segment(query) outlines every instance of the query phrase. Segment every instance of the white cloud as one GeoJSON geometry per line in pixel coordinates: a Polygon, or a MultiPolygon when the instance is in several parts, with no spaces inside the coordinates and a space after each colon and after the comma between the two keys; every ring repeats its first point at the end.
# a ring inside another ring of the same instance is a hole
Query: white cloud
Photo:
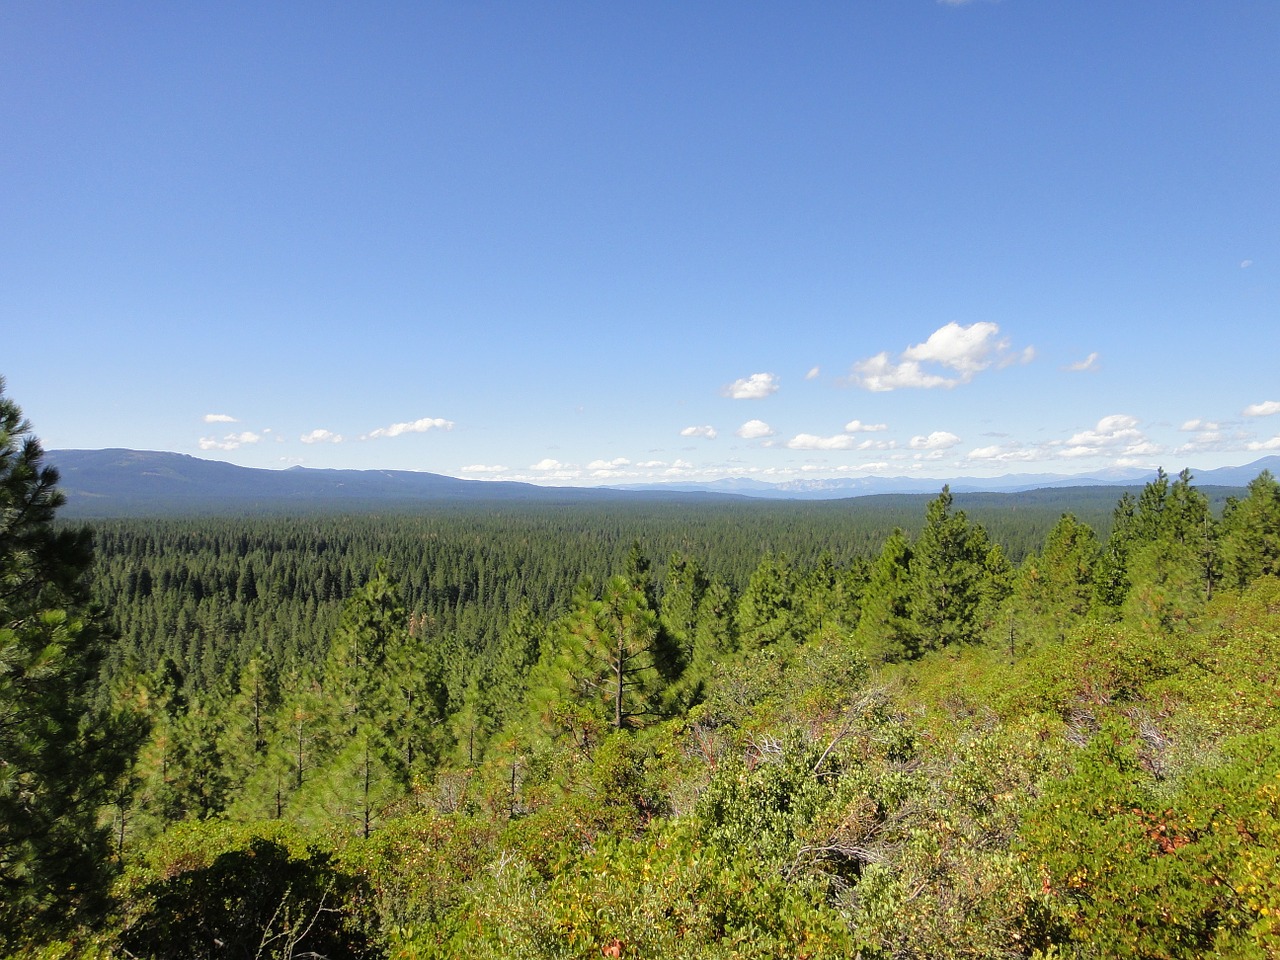
{"type": "Polygon", "coordinates": [[[717,436],[717,432],[713,426],[707,425],[701,426],[691,426],[684,428],[680,431],[680,435],[684,437],[699,437],[707,439],[715,439],[717,436]]]}
{"type": "Polygon", "coordinates": [[[595,460],[589,463],[587,469],[597,472],[604,471],[612,472],[631,465],[631,461],[627,458],[620,457],[609,461],[601,460],[595,460]]]}
{"type": "Polygon", "coordinates": [[[952,433],[945,431],[935,431],[926,436],[921,435],[913,437],[910,441],[909,445],[911,449],[920,450],[943,450],[951,448],[961,442],[959,437],[952,433]]]}
{"type": "Polygon", "coordinates": [[[870,424],[864,423],[860,420],[854,419],[845,424],[844,430],[851,433],[856,432],[878,432],[887,430],[887,424],[870,424]]]}
{"type": "Polygon", "coordinates": [[[994,323],[980,322],[963,327],[952,321],[937,330],[925,341],[908,347],[895,362],[886,351],[854,364],[851,382],[874,392],[885,392],[901,388],[950,388],[971,381],[975,375],[996,363],[1003,367],[1015,363],[1028,363],[1035,357],[1034,347],[1011,354],[1009,341],[999,337],[999,327],[994,323]],[[924,364],[932,364],[946,372],[942,373],[927,369],[924,364]]]}
{"type": "Polygon", "coordinates": [[[896,449],[898,443],[893,440],[876,440],[868,439],[859,443],[857,447],[858,451],[877,450],[887,450],[896,449]]]}
{"type": "Polygon", "coordinates": [[[842,434],[826,437],[809,434],[800,434],[785,443],[788,448],[796,450],[845,450],[853,448],[856,443],[855,438],[847,434],[842,434]]]}
{"type": "Polygon", "coordinates": [[[363,440],[399,436],[406,433],[422,433],[433,429],[452,430],[454,422],[440,418],[422,418],[415,421],[398,423],[382,428],[377,428],[361,438],[363,440]]]}
{"type": "Polygon", "coordinates": [[[1220,424],[1214,422],[1198,419],[1185,420],[1180,429],[1185,432],[1210,431],[1216,431],[1220,429],[1220,424]]]}
{"type": "Polygon", "coordinates": [[[503,465],[494,465],[474,464],[466,466],[460,468],[460,472],[477,474],[495,474],[508,472],[509,468],[503,465]]]}
{"type": "Polygon", "coordinates": [[[1245,416],[1251,417],[1268,416],[1280,413],[1280,401],[1265,401],[1258,403],[1252,404],[1245,408],[1243,412],[1245,416]]]}
{"type": "Polygon", "coordinates": [[[761,420],[757,419],[753,419],[744,423],[736,432],[739,437],[745,439],[758,439],[774,436],[774,431],[768,424],[761,420]]]}
{"type": "Polygon", "coordinates": [[[1099,358],[1099,353],[1095,351],[1090,353],[1087,357],[1082,360],[1067,365],[1064,369],[1073,372],[1083,372],[1096,370],[1099,358]]]}
{"type": "Polygon", "coordinates": [[[894,364],[885,351],[855,364],[852,382],[874,392],[887,392],[902,388],[916,388],[953,387],[962,381],[924,372],[918,363],[909,360],[894,364]]]}
{"type": "Polygon", "coordinates": [[[955,370],[967,379],[989,366],[994,356],[1008,349],[1008,340],[995,340],[999,333],[999,328],[995,323],[983,322],[975,323],[967,327],[951,322],[938,329],[923,343],[909,347],[903,354],[903,359],[911,361],[934,362],[955,370]]]}
{"type": "Polygon", "coordinates": [[[236,449],[243,445],[251,445],[260,442],[261,436],[251,431],[247,431],[237,434],[230,434],[220,440],[216,438],[201,438],[198,442],[199,448],[203,450],[222,450],[227,451],[236,449]]]}
{"type": "Polygon", "coordinates": [[[1218,430],[1207,430],[1195,434],[1189,441],[1176,448],[1175,453],[1180,455],[1215,450],[1226,450],[1233,449],[1234,445],[1228,437],[1218,430]]]}
{"type": "Polygon", "coordinates": [[[1244,259],[1240,264],[1241,269],[1246,269],[1252,266],[1254,262],[1252,259],[1244,259]]]}
{"type": "Polygon", "coordinates": [[[820,366],[813,366],[805,375],[805,380],[814,380],[820,376],[820,366]]]}
{"type": "Polygon", "coordinates": [[[755,373],[749,377],[737,380],[722,388],[722,394],[733,399],[762,399],[778,391],[778,379],[773,373],[755,373]]]}
{"type": "Polygon", "coordinates": [[[214,414],[210,413],[203,416],[203,422],[208,423],[235,423],[240,422],[235,418],[226,414],[214,414]]]}
{"type": "Polygon", "coordinates": [[[1257,452],[1259,451],[1280,450],[1280,434],[1266,441],[1252,442],[1246,445],[1248,450],[1257,452]]]}
{"type": "Polygon", "coordinates": [[[343,442],[343,437],[326,429],[315,429],[300,438],[301,442],[308,444],[323,443],[339,443],[343,442]]]}
{"type": "Polygon", "coordinates": [[[1015,444],[1009,446],[993,445],[973,449],[966,455],[966,459],[976,461],[1001,462],[1023,462],[1036,460],[1040,457],[1034,449],[1024,449],[1015,444]]]}
{"type": "Polygon", "coordinates": [[[559,471],[571,468],[557,460],[550,458],[544,458],[543,460],[531,465],[529,469],[540,471],[559,471]]]}
{"type": "Polygon", "coordinates": [[[1163,452],[1159,446],[1150,442],[1138,428],[1138,421],[1134,417],[1123,414],[1116,414],[1102,418],[1093,429],[1078,432],[1063,442],[1056,444],[1058,455],[1070,458],[1097,456],[1139,456],[1163,452]]]}

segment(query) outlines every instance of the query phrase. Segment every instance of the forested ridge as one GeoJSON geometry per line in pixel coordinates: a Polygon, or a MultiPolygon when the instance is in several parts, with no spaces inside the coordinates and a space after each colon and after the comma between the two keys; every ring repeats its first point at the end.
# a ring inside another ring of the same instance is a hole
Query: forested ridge
{"type": "Polygon", "coordinates": [[[1060,494],[882,499],[877,511],[842,503],[457,507],[393,515],[104,520],[87,531],[56,523],[57,485],[17,408],[2,395],[4,528],[0,529],[0,943],[11,956],[258,957],[1268,957],[1280,954],[1280,692],[1280,484],[1267,472],[1233,496],[1205,494],[1185,471],[1100,503],[1095,491],[1064,513],[1060,494]]]}

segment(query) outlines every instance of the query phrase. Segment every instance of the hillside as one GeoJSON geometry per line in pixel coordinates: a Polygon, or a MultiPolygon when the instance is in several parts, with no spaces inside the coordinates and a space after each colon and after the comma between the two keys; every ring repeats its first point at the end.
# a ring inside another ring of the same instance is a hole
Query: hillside
{"type": "MultiPolygon", "coordinates": [[[[50,451],[46,458],[61,473],[61,487],[68,499],[64,517],[106,517],[360,511],[412,508],[446,503],[541,504],[692,503],[795,500],[810,501],[906,496],[927,497],[946,484],[967,503],[1001,502],[993,497],[1032,494],[1035,502],[1096,515],[1078,504],[1112,502],[1125,490],[1137,491],[1149,477],[1141,475],[1112,478],[1015,475],[985,479],[860,478],[772,484],[743,480],[703,484],[670,484],[642,487],[549,487],[526,483],[470,480],[417,471],[341,470],[294,467],[282,470],[250,468],[168,452],[110,449],[50,451]]],[[[1237,491],[1265,469],[1280,474],[1280,457],[1268,457],[1249,465],[1195,473],[1196,483],[1213,501],[1220,488],[1237,491]]]]}

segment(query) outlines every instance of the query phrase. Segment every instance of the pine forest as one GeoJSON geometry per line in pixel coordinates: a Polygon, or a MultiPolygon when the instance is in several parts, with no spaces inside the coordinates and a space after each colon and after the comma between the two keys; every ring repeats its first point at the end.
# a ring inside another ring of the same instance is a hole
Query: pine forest
{"type": "Polygon", "coordinates": [[[60,520],[58,480],[18,406],[0,392],[0,955],[27,958],[859,958],[1280,957],[1280,483],[1267,472],[1234,492],[1200,490],[1191,473],[1159,474],[1135,491],[910,497],[799,503],[440,504],[397,513],[60,520]]]}

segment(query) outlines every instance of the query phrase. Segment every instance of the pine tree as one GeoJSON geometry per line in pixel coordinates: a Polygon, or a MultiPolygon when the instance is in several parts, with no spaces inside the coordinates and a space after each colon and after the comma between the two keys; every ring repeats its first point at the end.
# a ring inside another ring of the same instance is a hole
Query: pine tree
{"type": "Polygon", "coordinates": [[[909,568],[909,591],[907,606],[913,635],[912,652],[917,655],[954,644],[978,640],[981,628],[979,609],[986,586],[986,563],[989,546],[985,533],[980,527],[971,527],[963,511],[952,511],[953,499],[948,487],[944,486],[940,495],[928,504],[924,528],[913,545],[909,568]]]}
{"type": "Polygon", "coordinates": [[[1165,629],[1196,614],[1212,593],[1218,570],[1217,531],[1206,497],[1192,486],[1190,472],[1184,469],[1173,482],[1161,468],[1142,491],[1131,514],[1120,517],[1104,555],[1103,573],[1108,577],[1109,605],[1148,625],[1165,629]]]}
{"type": "Polygon", "coordinates": [[[1280,485],[1269,471],[1264,471],[1248,485],[1248,495],[1244,500],[1230,499],[1223,514],[1221,550],[1224,580],[1229,587],[1243,588],[1259,576],[1280,576],[1280,485]]]}
{"type": "Polygon", "coordinates": [[[1064,514],[1047,536],[1042,550],[1026,559],[1019,570],[1014,589],[1014,615],[1021,623],[1020,632],[1036,637],[1063,638],[1072,625],[1082,620],[1089,612],[1095,594],[1094,577],[1100,548],[1094,531],[1070,514],[1064,514]]]}
{"type": "Polygon", "coordinates": [[[768,553],[762,559],[750,578],[738,602],[736,616],[740,645],[748,651],[776,644],[787,646],[797,641],[798,622],[793,607],[797,585],[794,571],[786,559],[768,553]]]}
{"type": "Polygon", "coordinates": [[[235,692],[222,710],[223,726],[220,734],[219,749],[230,778],[238,787],[255,778],[258,771],[268,760],[274,735],[272,724],[279,707],[279,695],[274,670],[255,655],[238,673],[235,692]]]}
{"type": "Polygon", "coordinates": [[[858,645],[870,660],[897,661],[916,656],[915,637],[909,615],[911,547],[902,530],[896,529],[885,541],[877,558],[870,568],[855,636],[858,645]]]}
{"type": "Polygon", "coordinates": [[[124,715],[113,716],[93,707],[99,667],[110,637],[97,612],[90,606],[85,576],[92,557],[90,531],[55,528],[55,513],[65,500],[57,488],[58,472],[43,464],[43,450],[17,405],[6,397],[0,377],[0,946],[14,942],[40,924],[54,924],[92,906],[104,889],[110,858],[108,831],[99,824],[99,810],[111,800],[141,730],[124,715]]]}
{"type": "Polygon", "coordinates": [[[534,692],[544,707],[559,696],[584,712],[570,722],[591,724],[597,722],[617,730],[632,729],[661,714],[661,692],[671,677],[659,618],[633,580],[625,576],[610,577],[597,597],[588,581],[578,587],[569,612],[555,625],[538,669],[540,689],[534,692]]]}
{"type": "Polygon", "coordinates": [[[415,775],[431,769],[442,750],[438,735],[444,699],[438,664],[430,664],[423,643],[412,635],[398,585],[379,561],[371,577],[347,599],[325,666],[323,689],[327,713],[324,719],[334,746],[317,777],[317,790],[308,800],[330,814],[353,820],[366,837],[386,805],[409,792],[415,775]]]}

